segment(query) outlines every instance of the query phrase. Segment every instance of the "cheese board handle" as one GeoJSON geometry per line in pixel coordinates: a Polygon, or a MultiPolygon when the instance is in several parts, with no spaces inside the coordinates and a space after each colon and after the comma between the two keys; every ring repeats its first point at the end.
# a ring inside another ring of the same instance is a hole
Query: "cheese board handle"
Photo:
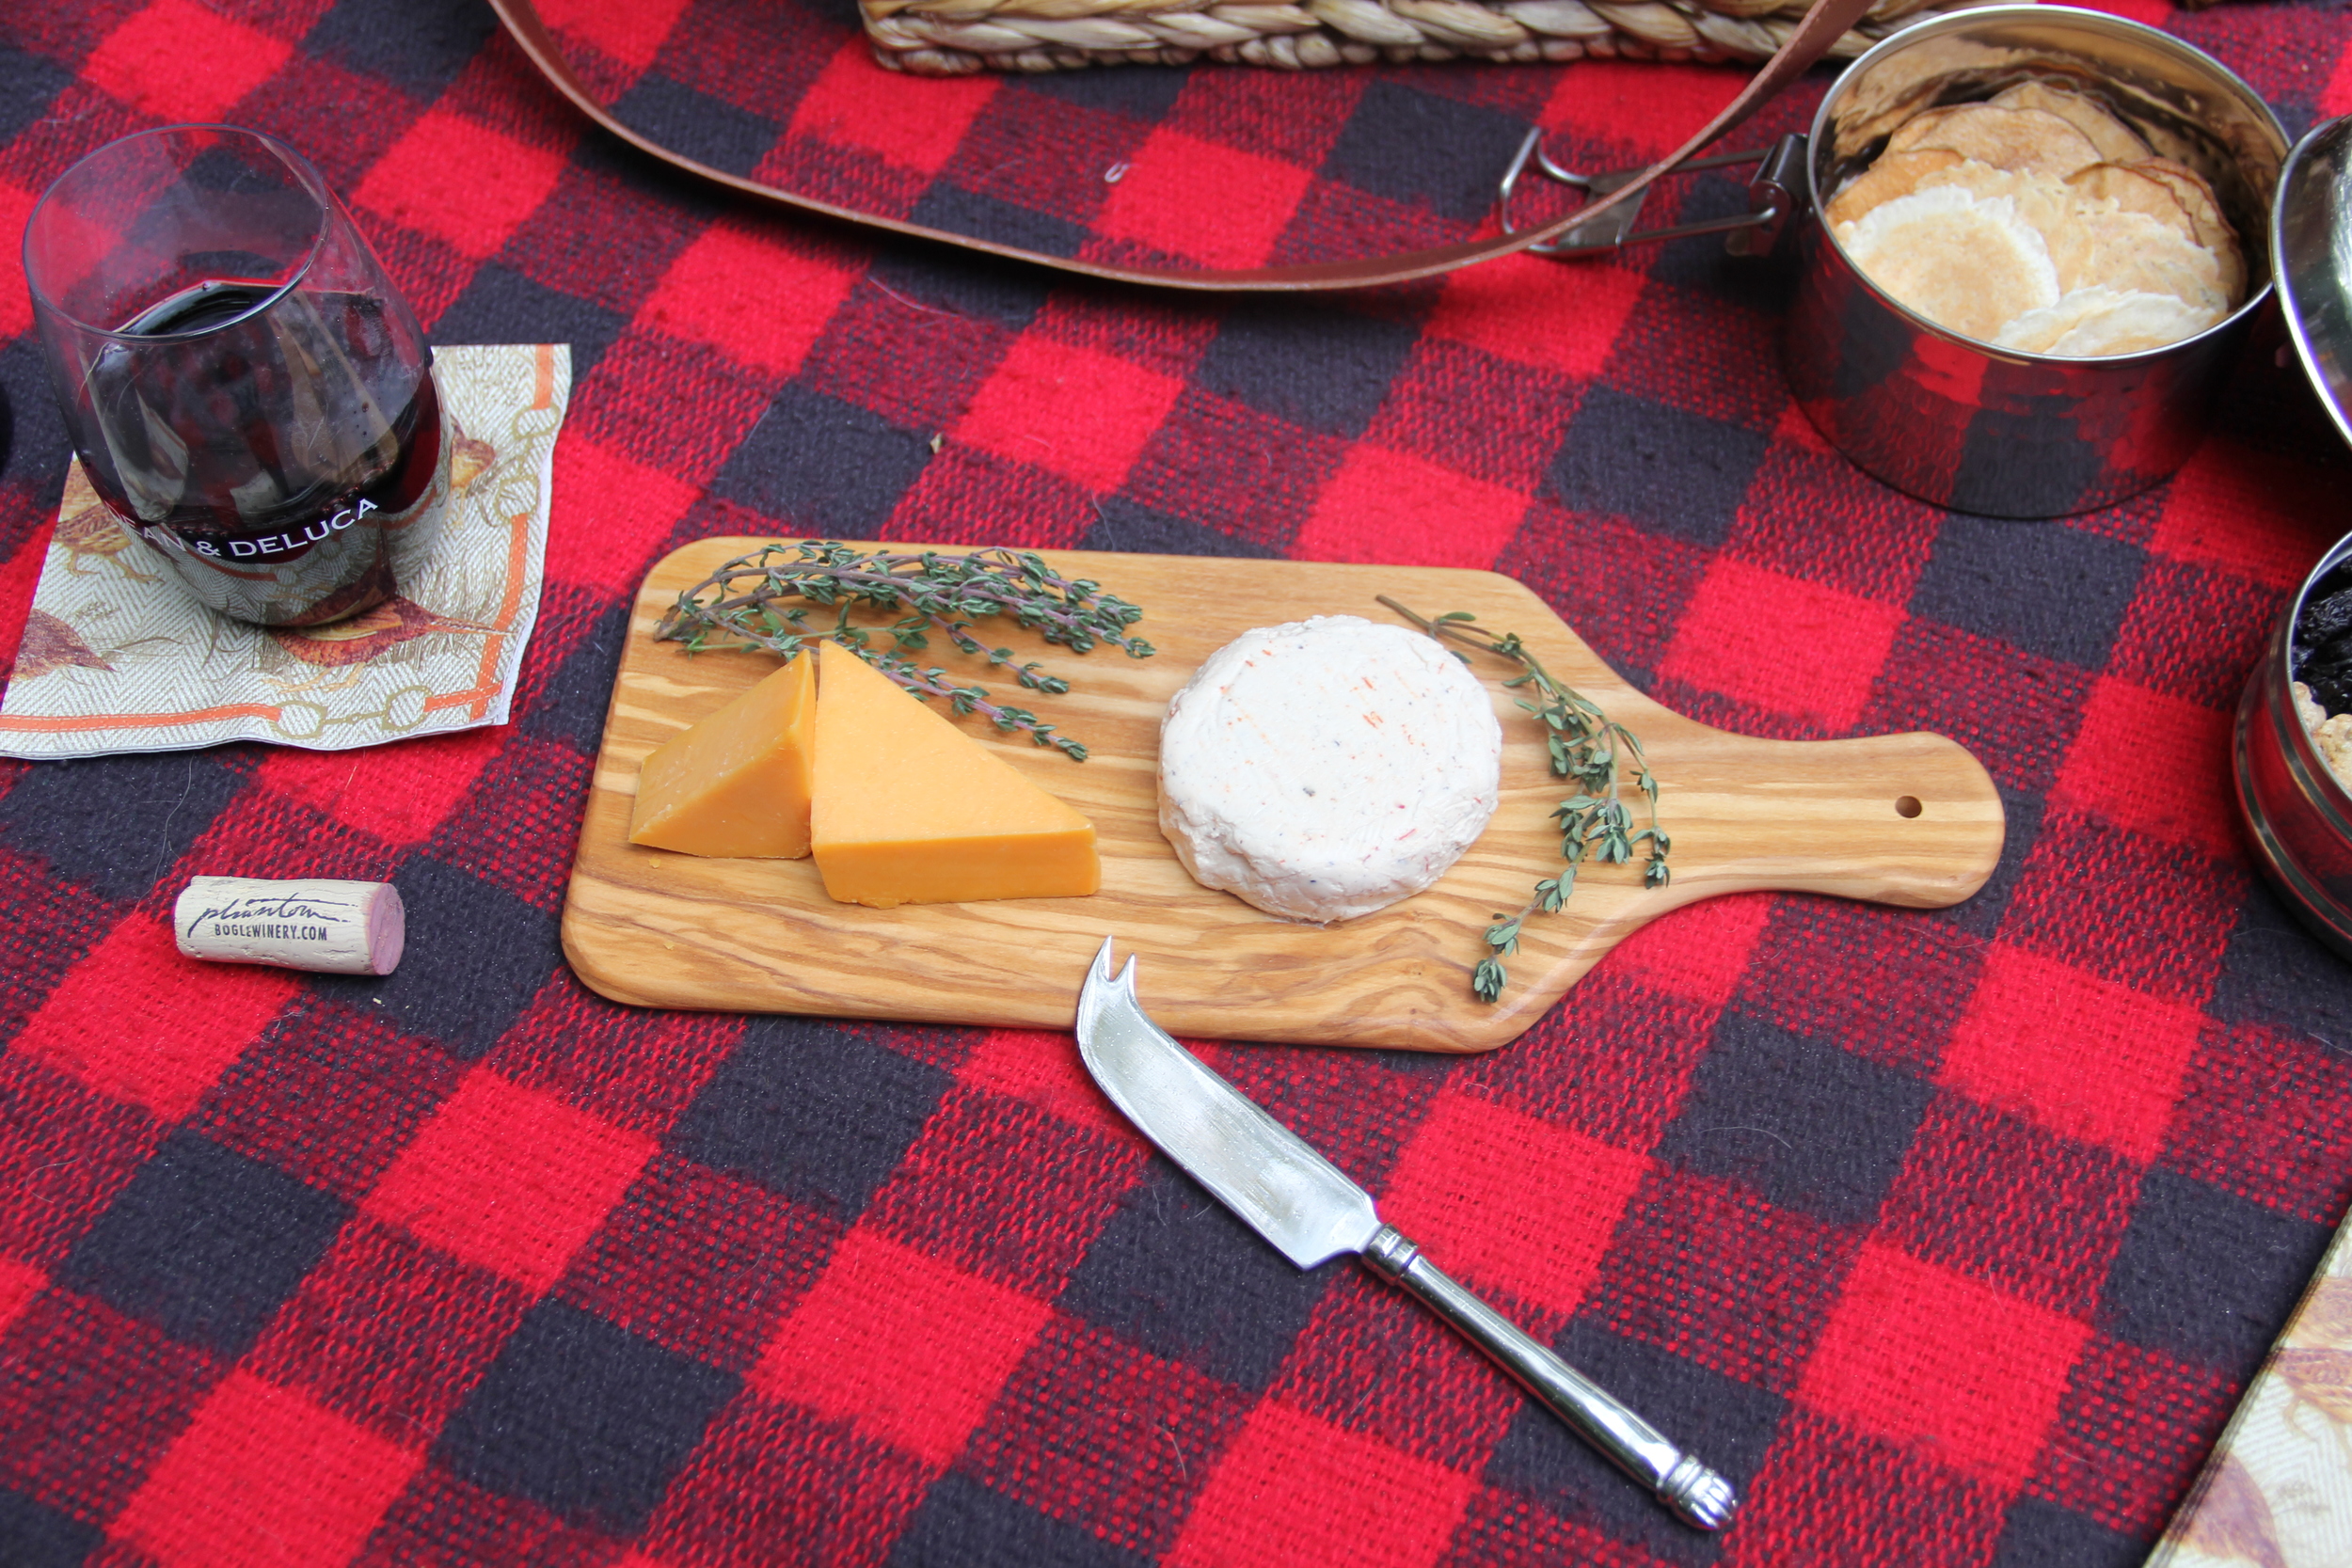
{"type": "Polygon", "coordinates": [[[1677,747],[1677,771],[1662,778],[1661,815],[1674,838],[1677,873],[1670,892],[1673,904],[1741,890],[1804,891],[1918,908],[1941,908],[1965,900],[1984,885],[1999,861],[2005,835],[2005,806],[1989,772],[1963,746],[1943,736],[1923,732],[1816,742],[1777,741],[1710,731],[1677,747]]]}

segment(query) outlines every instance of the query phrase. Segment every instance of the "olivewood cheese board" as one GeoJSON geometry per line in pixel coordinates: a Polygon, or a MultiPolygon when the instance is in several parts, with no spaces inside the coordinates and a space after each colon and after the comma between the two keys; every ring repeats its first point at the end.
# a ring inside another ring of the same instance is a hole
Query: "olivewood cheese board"
{"type": "MultiPolygon", "coordinates": [[[[1497,1048],[1526,1030],[1619,941],[1655,917],[1708,895],[1753,890],[1803,891],[1930,909],[1972,895],[1995,867],[2003,837],[2003,806],[1985,769],[1956,742],[1926,732],[1821,743],[1757,739],[1708,727],[1656,705],[1615,675],[1529,588],[1501,574],[1454,569],[1041,550],[1048,564],[1146,610],[1135,630],[1159,651],[1142,661],[1103,647],[1080,657],[1001,623],[979,623],[978,635],[1070,679],[1072,691],[1025,702],[1090,750],[1083,764],[962,719],[1015,767],[1095,822],[1103,863],[1103,890],[1089,897],[867,908],[829,899],[810,861],[703,859],[627,842],[637,771],[647,753],[777,667],[769,653],[690,653],[651,634],[679,593],[763,539],[714,536],[679,548],[655,565],[636,596],[568,891],[562,933],[571,965],[594,990],[629,1005],[1068,1029],[1079,982],[1106,933],[1143,958],[1146,999],[1154,1018],[1178,1036],[1458,1052],[1497,1048]],[[1636,863],[1585,868],[1565,911],[1528,919],[1502,999],[1486,1005],[1469,990],[1491,915],[1521,907],[1534,881],[1560,865],[1552,809],[1573,787],[1549,774],[1541,729],[1500,686],[1518,667],[1472,652],[1504,730],[1502,804],[1482,838],[1433,888],[1375,913],[1323,927],[1283,921],[1190,879],[1157,827],[1155,740],[1167,702],[1211,652],[1247,629],[1327,613],[1386,619],[1382,593],[1425,614],[1469,610],[1486,631],[1518,631],[1556,677],[1586,693],[1640,737],[1661,786],[1661,819],[1673,840],[1671,885],[1645,890],[1636,863]]],[[[1011,684],[935,641],[922,658],[997,691],[1011,684]]]]}

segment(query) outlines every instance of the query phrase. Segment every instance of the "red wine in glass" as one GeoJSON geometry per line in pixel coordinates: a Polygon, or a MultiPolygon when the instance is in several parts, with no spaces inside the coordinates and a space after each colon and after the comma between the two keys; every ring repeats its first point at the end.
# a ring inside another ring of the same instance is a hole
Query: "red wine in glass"
{"type": "Polygon", "coordinates": [[[88,480],[116,516],[159,550],[201,602],[236,619],[288,627],[326,624],[385,603],[416,571],[430,546],[447,484],[447,444],[429,352],[414,319],[310,166],[272,139],[219,127],[182,127],[127,138],[86,158],[55,185],[28,228],[28,270],[50,367],[88,480]]]}

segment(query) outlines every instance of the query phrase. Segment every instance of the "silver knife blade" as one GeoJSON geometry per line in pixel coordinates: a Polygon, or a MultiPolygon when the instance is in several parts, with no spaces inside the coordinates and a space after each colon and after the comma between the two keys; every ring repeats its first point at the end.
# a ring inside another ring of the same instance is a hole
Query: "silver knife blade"
{"type": "Polygon", "coordinates": [[[1372,1197],[1327,1161],[1151,1022],[1135,999],[1136,959],[1114,978],[1111,939],[1104,940],[1081,991],[1076,1032],[1084,1063],[1105,1094],[1152,1142],[1301,1269],[1312,1267],[1344,1252],[1360,1253],[1381,1227],[1372,1197]]]}

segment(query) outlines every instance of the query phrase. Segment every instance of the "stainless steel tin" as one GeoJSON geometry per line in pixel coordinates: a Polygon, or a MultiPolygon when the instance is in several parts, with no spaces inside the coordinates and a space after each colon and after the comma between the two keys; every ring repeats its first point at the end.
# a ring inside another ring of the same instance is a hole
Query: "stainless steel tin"
{"type": "Polygon", "coordinates": [[[2225,321],[2190,340],[2141,354],[2088,359],[1999,351],[1930,323],[1877,290],[1851,263],[1823,220],[1801,226],[1800,292],[1783,341],[1788,377],[1800,405],[1834,446],[1884,482],[1941,507],[2000,517],[2051,517],[2109,505],[2170,476],[2194,450],[2213,397],[2254,314],[2270,296],[2269,211],[2289,138],[2265,103],[2234,74],[2192,46],[2145,25],[2103,13],[2051,6],[2007,6],[1956,12],[1899,32],[1859,58],[1829,91],[1809,133],[1808,194],[1817,215],[1847,178],[1874,159],[1894,129],[1921,109],[1987,98],[2024,75],[2064,73],[2097,94],[2160,153],[2197,169],[2211,182],[2248,252],[2249,299],[2225,321]]]}
{"type": "MultiPolygon", "coordinates": [[[[2233,778],[2249,842],[2288,905],[2332,947],[2352,958],[2352,795],[2330,770],[2294,707],[2289,658],[2294,628],[2317,584],[2352,557],[2352,537],[2346,537],[2324,556],[2283,612],[2242,695],[2233,739],[2233,778]]],[[[2293,342],[2319,399],[2340,432],[2352,441],[2352,117],[2315,127],[2289,154],[2280,180],[2270,230],[2278,291],[2293,342]]]]}
{"type": "Polygon", "coordinates": [[[2292,696],[2289,653],[2293,628],[2315,585],[2332,570],[2352,559],[2352,537],[2346,537],[2324,556],[2284,610],[2241,699],[2233,736],[2233,778],[2247,832],[2259,863],[2312,930],[2347,958],[2352,958],[2352,796],[2328,767],[2296,710],[2292,696]]]}

